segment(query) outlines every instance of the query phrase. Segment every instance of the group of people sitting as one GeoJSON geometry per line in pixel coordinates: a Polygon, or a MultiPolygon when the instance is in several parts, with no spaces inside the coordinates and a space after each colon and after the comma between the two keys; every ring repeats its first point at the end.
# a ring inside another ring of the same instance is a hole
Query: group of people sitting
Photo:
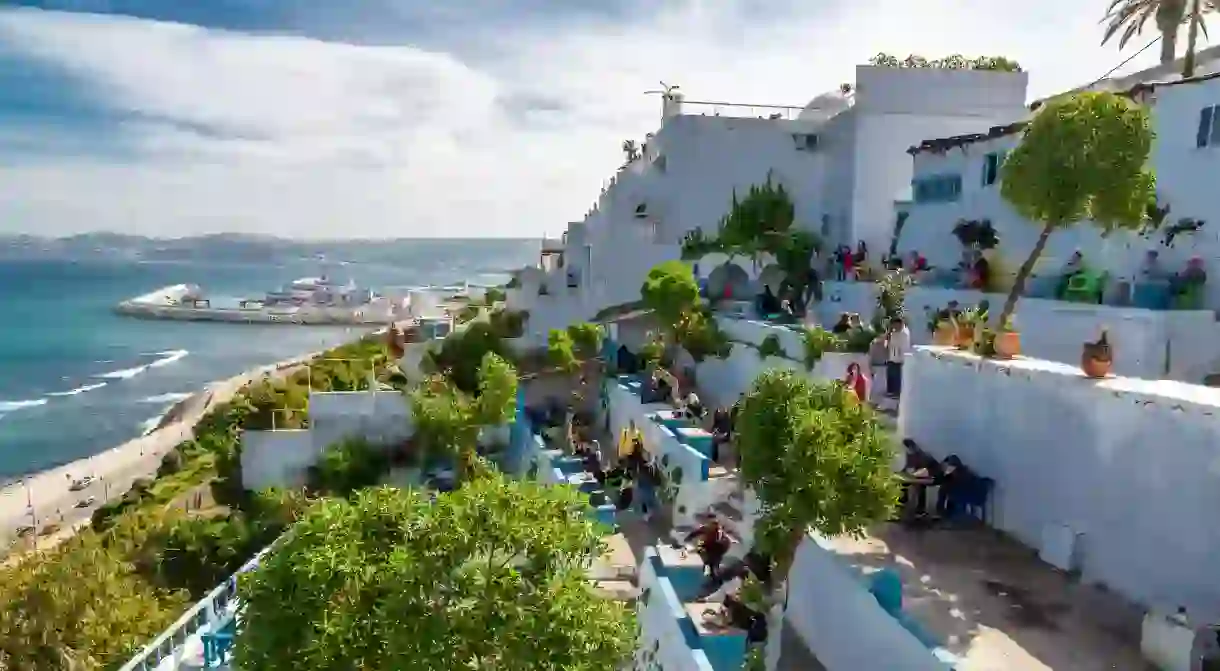
{"type": "Polygon", "coordinates": [[[903,439],[905,454],[905,464],[902,472],[906,476],[900,501],[905,521],[924,521],[930,518],[927,509],[927,486],[937,487],[937,497],[934,510],[935,519],[952,519],[964,513],[967,506],[980,500],[980,490],[983,480],[964,464],[958,455],[949,455],[942,461],[938,461],[918,447],[913,439],[903,439]]]}

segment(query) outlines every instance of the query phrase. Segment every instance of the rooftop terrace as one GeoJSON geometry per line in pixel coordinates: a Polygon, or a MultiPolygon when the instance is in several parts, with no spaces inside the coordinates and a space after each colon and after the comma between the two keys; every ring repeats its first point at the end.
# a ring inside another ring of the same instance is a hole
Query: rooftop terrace
{"type": "Polygon", "coordinates": [[[1152,670],[1139,653],[1141,611],[1115,594],[1076,582],[1038,559],[1032,550],[993,530],[982,528],[916,529],[888,523],[859,538],[842,537],[829,540],[831,550],[866,574],[887,568],[897,571],[903,583],[903,611],[961,660],[953,667],[958,671],[1010,670],[1135,671],[1152,670]]]}

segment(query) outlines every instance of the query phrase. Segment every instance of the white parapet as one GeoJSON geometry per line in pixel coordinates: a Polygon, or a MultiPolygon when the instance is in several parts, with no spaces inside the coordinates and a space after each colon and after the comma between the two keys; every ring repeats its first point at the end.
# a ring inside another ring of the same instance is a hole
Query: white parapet
{"type": "Polygon", "coordinates": [[[1216,557],[1220,557],[1220,530],[1214,519],[1220,503],[1220,390],[1177,382],[1115,377],[1098,380],[1086,378],[1077,366],[1036,359],[988,360],[961,351],[920,347],[907,361],[899,431],[939,459],[956,453],[969,468],[996,481],[989,505],[991,524],[1047,556],[1061,555],[1090,583],[1102,583],[1133,600],[1174,610],[1181,604],[1197,619],[1220,622],[1220,582],[1216,578],[1216,557]]]}

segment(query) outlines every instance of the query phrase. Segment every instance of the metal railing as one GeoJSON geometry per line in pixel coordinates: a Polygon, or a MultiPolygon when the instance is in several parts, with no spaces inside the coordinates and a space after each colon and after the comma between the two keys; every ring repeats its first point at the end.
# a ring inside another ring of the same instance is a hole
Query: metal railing
{"type": "Polygon", "coordinates": [[[710,116],[721,116],[739,118],[750,118],[796,120],[806,107],[781,105],[730,103],[726,102],[682,100],[680,115],[687,116],[699,115],[710,116]]]}
{"type": "Polygon", "coordinates": [[[135,657],[122,667],[119,671],[155,671],[166,661],[172,659],[174,664],[169,669],[178,669],[184,661],[186,643],[193,637],[208,630],[212,630],[232,616],[227,610],[236,597],[238,576],[255,569],[267,552],[277,545],[284,536],[281,537],[265,548],[240,568],[226,581],[215,588],[182,616],[135,657]]]}

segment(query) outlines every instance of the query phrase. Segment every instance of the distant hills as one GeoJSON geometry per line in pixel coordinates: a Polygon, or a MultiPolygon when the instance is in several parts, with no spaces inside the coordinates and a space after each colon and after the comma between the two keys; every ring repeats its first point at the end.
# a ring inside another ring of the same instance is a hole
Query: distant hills
{"type": "MultiPolygon", "coordinates": [[[[404,238],[381,240],[292,240],[262,235],[231,233],[179,238],[155,238],[106,232],[98,232],[58,238],[52,238],[23,234],[0,234],[0,260],[102,259],[160,261],[219,260],[230,262],[270,262],[284,259],[317,257],[338,261],[354,258],[367,259],[383,256],[390,263],[408,247],[455,244],[467,245],[484,241],[478,240],[411,239],[404,238]]],[[[527,242],[523,240],[498,239],[485,241],[490,244],[500,243],[527,242]]]]}

